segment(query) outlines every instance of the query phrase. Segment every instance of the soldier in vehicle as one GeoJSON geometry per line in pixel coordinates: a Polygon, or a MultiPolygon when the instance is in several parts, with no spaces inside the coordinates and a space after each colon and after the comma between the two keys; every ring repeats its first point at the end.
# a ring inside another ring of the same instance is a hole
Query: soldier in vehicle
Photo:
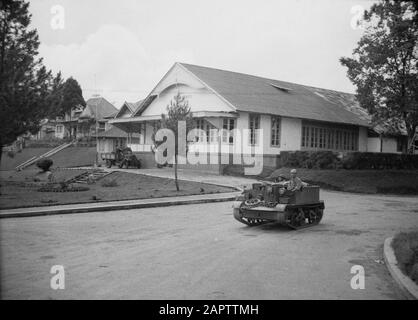
{"type": "Polygon", "coordinates": [[[287,186],[287,190],[293,192],[301,189],[303,185],[303,184],[302,180],[298,177],[297,176],[297,171],[296,169],[292,169],[290,172],[290,178],[289,182],[287,186]]]}
{"type": "Polygon", "coordinates": [[[297,176],[297,170],[293,168],[290,172],[290,180],[285,182],[284,183],[284,187],[279,190],[280,194],[285,196],[289,196],[293,195],[296,191],[301,190],[301,188],[307,183],[302,182],[302,180],[298,177],[297,176]]]}

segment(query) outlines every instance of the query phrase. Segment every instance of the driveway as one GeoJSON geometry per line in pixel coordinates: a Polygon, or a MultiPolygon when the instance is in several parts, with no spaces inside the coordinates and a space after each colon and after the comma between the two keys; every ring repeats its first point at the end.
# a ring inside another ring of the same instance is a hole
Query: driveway
{"type": "MultiPolygon", "coordinates": [[[[238,187],[242,188],[245,186],[250,186],[254,182],[258,180],[250,178],[235,176],[220,175],[208,172],[204,172],[195,170],[178,169],[178,179],[183,180],[205,183],[221,185],[226,186],[238,187]]],[[[116,171],[121,171],[140,174],[153,176],[157,177],[174,179],[174,168],[165,167],[164,168],[138,169],[109,169],[105,168],[105,170],[116,171]]]]}
{"type": "Polygon", "coordinates": [[[322,191],[321,195],[327,206],[322,224],[309,229],[294,231],[272,224],[250,228],[232,219],[230,202],[147,209],[9,219],[0,219],[1,285],[2,298],[23,299],[198,299],[404,299],[383,263],[382,246],[384,239],[400,231],[406,231],[418,228],[418,199],[414,197],[390,197],[352,194],[322,191]],[[50,286],[52,265],[63,265],[65,272],[65,290],[53,290],[50,286]],[[365,289],[353,290],[350,285],[352,265],[362,265],[365,270],[365,289]]]}

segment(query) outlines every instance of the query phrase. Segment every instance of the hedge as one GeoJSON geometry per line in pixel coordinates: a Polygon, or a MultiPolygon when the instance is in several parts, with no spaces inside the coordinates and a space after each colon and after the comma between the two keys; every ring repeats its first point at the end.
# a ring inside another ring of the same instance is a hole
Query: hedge
{"type": "Polygon", "coordinates": [[[329,151],[281,151],[279,158],[279,167],[289,167],[315,169],[336,169],[340,168],[349,169],[418,169],[418,155],[383,153],[359,152],[340,153],[329,151]]]}

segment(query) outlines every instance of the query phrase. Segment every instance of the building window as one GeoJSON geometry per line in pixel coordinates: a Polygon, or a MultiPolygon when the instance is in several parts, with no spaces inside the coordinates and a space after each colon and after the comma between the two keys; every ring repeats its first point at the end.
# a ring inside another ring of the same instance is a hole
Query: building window
{"type": "Polygon", "coordinates": [[[139,132],[139,139],[138,143],[141,144],[145,144],[146,130],[146,124],[144,123],[140,123],[139,132]]]}
{"type": "Polygon", "coordinates": [[[271,119],[271,145],[273,146],[280,147],[280,134],[281,118],[276,116],[272,116],[271,119]]]}
{"type": "Polygon", "coordinates": [[[63,131],[63,126],[57,126],[56,129],[57,134],[58,133],[62,133],[63,131]]]}
{"type": "Polygon", "coordinates": [[[249,118],[249,144],[252,145],[257,145],[259,141],[258,134],[257,130],[260,128],[260,116],[258,115],[250,115],[249,118]]]}
{"type": "Polygon", "coordinates": [[[209,143],[216,142],[217,142],[217,131],[213,129],[217,129],[214,126],[203,119],[197,119],[195,123],[195,128],[198,129],[203,130],[199,132],[199,133],[195,138],[195,142],[203,142],[205,141],[209,143]]]}
{"type": "Polygon", "coordinates": [[[105,125],[107,125],[103,122],[99,122],[98,125],[98,131],[101,132],[105,131],[105,125]]]}
{"type": "Polygon", "coordinates": [[[203,119],[199,119],[195,121],[197,122],[196,123],[195,128],[201,130],[195,138],[195,141],[198,142],[203,142],[208,139],[205,128],[205,123],[203,119]],[[206,134],[206,138],[205,135],[205,133],[206,134]]]}
{"type": "Polygon", "coordinates": [[[212,143],[217,143],[218,141],[218,130],[213,126],[211,126],[209,130],[209,135],[208,133],[209,138],[209,142],[212,143]]]}
{"type": "Polygon", "coordinates": [[[331,150],[354,151],[358,150],[358,128],[352,128],[348,127],[344,128],[336,128],[331,126],[307,122],[302,124],[302,130],[301,147],[306,149],[327,150],[331,150]]]}
{"type": "Polygon", "coordinates": [[[232,131],[235,127],[235,119],[231,119],[225,118],[223,120],[223,128],[224,130],[222,132],[222,142],[225,143],[234,143],[233,131],[232,131]]]}

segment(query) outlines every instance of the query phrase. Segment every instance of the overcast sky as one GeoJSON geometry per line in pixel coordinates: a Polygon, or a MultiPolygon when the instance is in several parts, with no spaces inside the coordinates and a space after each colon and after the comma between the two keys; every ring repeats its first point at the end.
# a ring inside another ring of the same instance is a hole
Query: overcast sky
{"type": "Polygon", "coordinates": [[[31,2],[32,26],[38,29],[41,42],[40,53],[46,65],[55,72],[62,71],[64,77],[72,76],[80,82],[85,100],[98,93],[120,108],[124,100],[132,102],[143,99],[176,61],[246,73],[286,81],[354,93],[354,88],[346,76],[346,69],[339,64],[340,56],[350,56],[363,31],[361,28],[353,28],[353,23],[361,8],[368,9],[373,2],[361,0],[293,0],[281,1],[209,0],[205,1],[193,0],[121,0],[117,1],[103,0],[37,0],[31,2]]]}

